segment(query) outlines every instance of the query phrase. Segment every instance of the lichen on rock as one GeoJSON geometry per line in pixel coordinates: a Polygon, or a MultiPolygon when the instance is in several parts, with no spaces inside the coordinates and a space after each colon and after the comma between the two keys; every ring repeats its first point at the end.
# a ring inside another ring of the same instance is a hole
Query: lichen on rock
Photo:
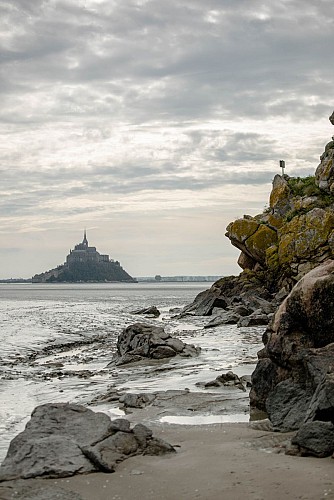
{"type": "Polygon", "coordinates": [[[243,270],[262,271],[266,274],[266,285],[277,290],[287,285],[289,289],[308,271],[328,259],[334,257],[334,170],[333,166],[334,150],[334,141],[330,141],[326,146],[319,165],[314,176],[310,176],[303,178],[284,175],[275,175],[269,201],[269,206],[264,212],[253,217],[248,215],[236,220],[228,225],[226,235],[234,246],[242,251],[238,263],[243,270]]]}

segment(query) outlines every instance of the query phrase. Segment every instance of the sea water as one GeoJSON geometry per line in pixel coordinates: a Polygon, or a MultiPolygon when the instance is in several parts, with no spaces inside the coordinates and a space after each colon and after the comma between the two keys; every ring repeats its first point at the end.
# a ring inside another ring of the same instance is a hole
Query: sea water
{"type": "MultiPolygon", "coordinates": [[[[178,318],[177,310],[192,302],[198,293],[209,287],[211,283],[135,283],[131,284],[0,284],[0,291],[0,462],[4,456],[11,439],[22,430],[35,406],[49,402],[72,402],[87,405],[96,410],[92,401],[112,388],[116,390],[134,392],[146,392],[171,389],[188,389],[192,391],[200,391],[197,383],[212,380],[222,373],[230,370],[239,375],[249,375],[254,369],[257,351],[261,348],[262,327],[238,328],[232,324],[209,329],[203,329],[209,318],[192,316],[178,318]],[[170,358],[168,362],[132,367],[107,368],[116,350],[117,335],[127,326],[136,322],[143,322],[164,327],[168,332],[184,341],[201,347],[201,354],[195,358],[170,358]],[[139,310],[154,305],[162,312],[159,318],[150,318],[133,314],[139,310]]],[[[117,416],[119,411],[117,402],[105,404],[101,409],[117,416]]],[[[235,421],[240,414],[236,405],[235,414],[223,417],[235,421]]]]}

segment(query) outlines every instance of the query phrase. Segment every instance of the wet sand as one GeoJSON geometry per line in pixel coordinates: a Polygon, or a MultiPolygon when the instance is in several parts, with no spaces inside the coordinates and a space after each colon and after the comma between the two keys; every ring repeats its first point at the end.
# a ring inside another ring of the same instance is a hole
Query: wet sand
{"type": "Polygon", "coordinates": [[[138,499],[181,500],[201,499],[206,500],[266,500],[299,499],[309,500],[334,499],[334,462],[331,458],[319,459],[308,457],[292,457],[279,452],[289,435],[251,429],[247,423],[221,424],[195,426],[188,426],[165,424],[156,424],[152,427],[155,435],[164,439],[176,446],[177,453],[169,456],[161,457],[140,456],[127,459],[119,465],[116,472],[111,474],[96,473],[61,479],[28,480],[2,484],[0,490],[0,499],[29,499],[44,500],[60,498],[65,500],[134,500],[138,499]]]}

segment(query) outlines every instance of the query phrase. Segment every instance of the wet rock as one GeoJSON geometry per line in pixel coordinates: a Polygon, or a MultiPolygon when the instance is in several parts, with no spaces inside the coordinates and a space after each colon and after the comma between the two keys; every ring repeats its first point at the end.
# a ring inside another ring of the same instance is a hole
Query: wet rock
{"type": "Polygon", "coordinates": [[[253,313],[257,310],[261,314],[270,314],[277,308],[278,302],[273,300],[273,296],[257,277],[256,274],[250,275],[249,270],[236,277],[232,276],[223,278],[219,280],[209,289],[197,295],[193,303],[186,306],[182,311],[180,316],[183,317],[189,314],[194,315],[213,316],[212,321],[209,327],[216,326],[220,324],[232,324],[237,323],[241,317],[247,316],[253,313]]]}
{"type": "Polygon", "coordinates": [[[29,439],[25,440],[20,448],[16,449],[16,453],[7,456],[0,469],[0,480],[8,480],[20,478],[24,479],[41,476],[46,477],[63,477],[81,473],[86,473],[96,471],[95,467],[84,455],[79,445],[68,437],[63,435],[52,435],[44,438],[29,439]]]}
{"type": "Polygon", "coordinates": [[[117,346],[117,352],[113,360],[108,366],[119,365],[140,361],[144,359],[149,359],[156,360],[170,358],[179,355],[186,357],[198,356],[200,349],[190,344],[185,344],[179,339],[174,338],[163,330],[163,328],[141,323],[137,323],[127,327],[118,337],[117,346]]]}
{"type": "Polygon", "coordinates": [[[250,394],[251,406],[266,410],[276,430],[296,430],[311,422],[320,421],[334,423],[334,344],[334,261],[329,260],[311,271],[300,280],[278,309],[263,338],[266,347],[259,353],[259,361],[252,377],[253,386],[250,394]]]}
{"type": "Polygon", "coordinates": [[[132,433],[118,432],[117,433],[109,437],[93,446],[83,447],[82,450],[86,457],[96,466],[97,470],[101,470],[105,472],[113,472],[117,464],[123,461],[128,456],[134,455],[138,448],[138,444],[136,439],[132,433]]]}
{"type": "Polygon", "coordinates": [[[22,478],[43,477],[63,477],[100,470],[107,472],[112,472],[117,464],[129,456],[136,454],[145,454],[172,452],[174,448],[160,440],[156,440],[150,431],[137,427],[135,431],[130,429],[130,423],[122,418],[111,421],[105,413],[96,413],[79,405],[65,403],[43,404],[35,409],[24,431],[14,438],[11,443],[6,457],[0,468],[0,481],[5,481],[22,478]]]}
{"type": "Polygon", "coordinates": [[[275,429],[283,431],[289,431],[298,429],[305,417],[305,413],[309,404],[309,395],[303,386],[296,384],[293,380],[289,379],[281,382],[272,389],[266,401],[266,408],[271,421],[275,429]]]}
{"type": "Polygon", "coordinates": [[[176,452],[175,451],[174,447],[160,438],[151,438],[148,442],[147,446],[142,454],[147,455],[153,455],[157,456],[172,453],[176,452]]]}
{"type": "Polygon", "coordinates": [[[159,317],[161,313],[160,312],[155,305],[150,307],[146,308],[137,311],[133,311],[132,314],[141,315],[146,315],[155,317],[159,317]]]}
{"type": "Polygon", "coordinates": [[[204,326],[204,328],[210,328],[222,325],[234,324],[238,323],[240,319],[240,315],[232,311],[226,311],[214,317],[213,318],[209,323],[204,326]]]}
{"type": "Polygon", "coordinates": [[[300,454],[304,456],[312,455],[320,458],[330,456],[334,451],[334,426],[332,422],[324,421],[311,421],[313,422],[304,423],[300,428],[295,436],[291,441],[293,446],[298,446],[300,454]]]}
{"type": "Polygon", "coordinates": [[[260,314],[254,313],[250,315],[245,317],[240,318],[237,324],[238,327],[245,327],[258,326],[267,325],[269,322],[269,318],[267,314],[260,314]]]}
{"type": "Polygon", "coordinates": [[[168,346],[169,345],[161,345],[151,351],[151,357],[154,359],[162,359],[172,357],[176,355],[178,353],[173,348],[168,346]]]}
{"type": "Polygon", "coordinates": [[[196,297],[193,303],[185,307],[181,312],[181,316],[191,315],[206,316],[211,316],[214,308],[225,309],[228,305],[219,287],[214,287],[199,293],[196,297]]]}
{"type": "Polygon", "coordinates": [[[150,393],[142,393],[138,394],[132,393],[127,393],[125,394],[119,398],[119,403],[121,403],[124,407],[137,408],[143,408],[151,404],[154,400],[155,399],[155,395],[150,393]]]}
{"type": "Polygon", "coordinates": [[[141,448],[145,448],[147,446],[147,442],[151,440],[152,436],[152,430],[145,426],[145,425],[138,423],[140,424],[135,425],[133,429],[133,433],[138,443],[138,444],[141,448]]]}
{"type": "Polygon", "coordinates": [[[217,377],[215,380],[204,383],[197,383],[196,385],[200,386],[204,386],[205,388],[225,386],[235,387],[245,392],[247,383],[245,379],[240,378],[235,374],[231,371],[230,371],[217,377]]]}

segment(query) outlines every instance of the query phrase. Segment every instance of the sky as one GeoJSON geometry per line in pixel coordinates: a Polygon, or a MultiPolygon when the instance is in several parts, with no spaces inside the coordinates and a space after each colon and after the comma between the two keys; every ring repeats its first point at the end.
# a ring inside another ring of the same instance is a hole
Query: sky
{"type": "Polygon", "coordinates": [[[334,0],[283,0],[276,2],[243,0],[0,0],[1,92],[0,121],[0,278],[28,278],[63,263],[70,248],[82,241],[85,227],[90,245],[118,260],[131,276],[178,275],[227,275],[241,272],[236,263],[239,253],[225,236],[226,224],[245,214],[256,215],[267,205],[273,176],[280,172],[279,159],[286,160],[286,174],[300,176],[313,175],[325,146],[334,132],[328,118],[334,107],[333,88],[334,0]]]}

